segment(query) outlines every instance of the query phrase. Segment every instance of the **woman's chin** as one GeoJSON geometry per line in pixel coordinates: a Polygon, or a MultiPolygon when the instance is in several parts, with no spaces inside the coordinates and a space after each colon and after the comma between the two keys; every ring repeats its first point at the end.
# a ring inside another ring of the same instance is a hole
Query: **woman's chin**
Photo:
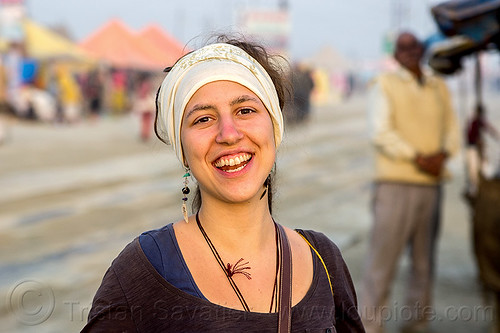
{"type": "Polygon", "coordinates": [[[237,190],[233,191],[228,190],[226,193],[222,195],[223,201],[233,204],[241,204],[250,203],[256,201],[256,199],[260,199],[265,190],[265,189],[262,188],[257,191],[254,190],[250,191],[240,191],[242,190],[236,191],[237,190]]]}

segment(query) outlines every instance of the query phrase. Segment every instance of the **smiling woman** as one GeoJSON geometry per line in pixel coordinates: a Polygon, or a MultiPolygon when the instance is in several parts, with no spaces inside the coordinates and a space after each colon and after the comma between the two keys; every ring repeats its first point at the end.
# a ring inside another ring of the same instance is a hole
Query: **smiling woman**
{"type": "Polygon", "coordinates": [[[145,232],[127,246],[113,262],[95,296],[88,323],[83,331],[184,332],[244,332],[249,330],[263,332],[364,332],[357,310],[355,291],[347,268],[337,247],[324,235],[315,231],[292,230],[279,225],[272,217],[271,175],[274,171],[277,150],[283,137],[283,119],[281,111],[284,101],[285,87],[278,69],[262,47],[238,40],[221,39],[179,59],[166,76],[157,94],[156,132],[160,140],[171,144],[185,170],[183,219],[156,230],[145,232]],[[188,216],[185,205],[189,191],[187,180],[192,175],[197,183],[197,202],[193,204],[194,215],[188,216]]]}
{"type": "Polygon", "coordinates": [[[184,157],[185,165],[189,167],[198,181],[203,198],[212,195],[221,200],[233,202],[247,202],[261,195],[261,189],[274,164],[275,156],[275,148],[272,121],[264,105],[256,95],[249,89],[237,83],[229,81],[215,81],[202,86],[191,98],[186,107],[187,114],[183,119],[181,129],[181,139],[182,145],[191,149],[184,149],[184,157]]]}

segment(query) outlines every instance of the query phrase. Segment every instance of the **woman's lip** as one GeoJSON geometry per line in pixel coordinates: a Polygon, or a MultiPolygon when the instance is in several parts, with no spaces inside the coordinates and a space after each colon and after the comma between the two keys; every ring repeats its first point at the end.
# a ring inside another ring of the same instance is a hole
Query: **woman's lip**
{"type": "Polygon", "coordinates": [[[253,156],[253,153],[249,151],[242,150],[238,150],[236,151],[227,151],[220,154],[213,160],[213,164],[222,158],[228,159],[233,158],[240,155],[244,154],[248,154],[253,156]]]}

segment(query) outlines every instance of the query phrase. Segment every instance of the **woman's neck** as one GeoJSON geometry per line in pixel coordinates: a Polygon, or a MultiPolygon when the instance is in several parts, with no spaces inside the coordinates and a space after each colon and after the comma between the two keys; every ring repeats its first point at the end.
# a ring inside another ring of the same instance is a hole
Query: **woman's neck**
{"type": "Polygon", "coordinates": [[[268,208],[266,198],[263,198],[261,203],[253,204],[248,203],[242,204],[235,204],[208,202],[203,202],[199,212],[199,218],[200,222],[210,238],[230,250],[241,250],[245,248],[252,249],[258,248],[264,243],[268,241],[270,236],[274,237],[274,227],[272,218],[268,208]]]}

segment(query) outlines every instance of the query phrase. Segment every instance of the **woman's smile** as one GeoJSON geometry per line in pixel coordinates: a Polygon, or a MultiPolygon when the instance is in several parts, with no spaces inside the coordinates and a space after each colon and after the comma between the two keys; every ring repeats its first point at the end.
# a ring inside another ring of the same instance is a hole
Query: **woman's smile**
{"type": "Polygon", "coordinates": [[[241,170],[247,166],[251,159],[253,155],[246,153],[242,153],[240,154],[223,156],[217,159],[213,164],[216,168],[222,171],[229,173],[233,173],[241,170]]]}

